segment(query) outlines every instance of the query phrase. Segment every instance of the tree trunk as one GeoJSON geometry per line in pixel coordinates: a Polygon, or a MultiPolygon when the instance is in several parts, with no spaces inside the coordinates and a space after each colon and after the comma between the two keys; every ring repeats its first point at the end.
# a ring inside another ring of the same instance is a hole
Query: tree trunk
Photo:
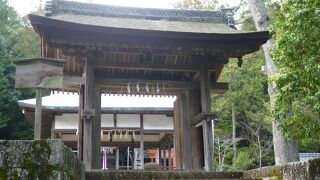
{"type": "MultiPolygon", "coordinates": [[[[290,142],[285,142],[283,135],[278,126],[278,124],[275,120],[272,127],[273,129],[273,139],[274,145],[275,161],[276,165],[287,164],[285,163],[296,161],[298,160],[298,148],[297,143],[292,141],[290,142]]],[[[266,31],[270,21],[267,10],[264,3],[264,0],[247,0],[256,27],[258,31],[266,31]]],[[[275,75],[277,70],[271,57],[269,54],[273,44],[273,39],[269,39],[263,46],[264,53],[265,57],[266,67],[266,73],[269,78],[275,75]]],[[[274,102],[275,94],[274,89],[270,83],[268,89],[272,108],[274,106],[274,102]]]]}
{"type": "Polygon", "coordinates": [[[235,141],[236,135],[236,130],[235,115],[234,105],[233,102],[231,106],[232,110],[232,116],[233,132],[233,169],[235,169],[235,165],[236,159],[237,158],[236,155],[236,139],[235,141]]]}
{"type": "Polygon", "coordinates": [[[260,136],[261,135],[257,134],[257,138],[259,149],[259,168],[263,167],[262,166],[262,148],[260,140],[260,136]]]}

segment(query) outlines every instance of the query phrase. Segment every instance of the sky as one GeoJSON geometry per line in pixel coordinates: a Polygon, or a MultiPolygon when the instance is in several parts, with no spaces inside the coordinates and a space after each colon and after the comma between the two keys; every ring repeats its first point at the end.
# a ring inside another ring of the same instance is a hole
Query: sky
{"type": "MultiPolygon", "coordinates": [[[[138,7],[159,8],[173,8],[173,4],[174,4],[180,0],[77,0],[75,1],[88,2],[103,4],[106,4],[124,6],[138,7]]],[[[10,6],[14,7],[18,12],[21,16],[23,16],[35,10],[41,3],[44,4],[46,0],[8,0],[10,6]]],[[[219,0],[220,5],[221,4],[228,4],[231,6],[235,6],[239,4],[241,0],[219,0]]]]}

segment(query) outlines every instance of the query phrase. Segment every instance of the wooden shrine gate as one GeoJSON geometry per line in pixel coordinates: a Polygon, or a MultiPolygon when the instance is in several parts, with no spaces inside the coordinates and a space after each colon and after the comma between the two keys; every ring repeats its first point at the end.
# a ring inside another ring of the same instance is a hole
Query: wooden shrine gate
{"type": "MultiPolygon", "coordinates": [[[[248,32],[238,31],[232,28],[229,10],[206,11],[194,10],[169,10],[119,7],[59,0],[54,0],[47,3],[45,16],[29,15],[29,19],[32,25],[41,38],[42,57],[36,61],[28,61],[27,64],[33,64],[42,60],[48,62],[61,71],[62,81],[54,86],[46,86],[41,83],[34,83],[33,87],[40,88],[44,87],[58,90],[80,92],[79,117],[79,145],[81,152],[81,157],[88,170],[100,168],[101,93],[119,94],[160,95],[173,95],[178,97],[174,107],[175,126],[174,141],[175,139],[177,167],[181,169],[200,169],[204,167],[206,171],[213,171],[213,154],[211,124],[210,94],[227,90],[227,84],[218,82],[217,81],[224,65],[228,63],[228,58],[238,58],[238,65],[242,65],[242,56],[255,51],[271,37],[267,32],[248,32]],[[46,58],[61,59],[65,60],[62,64],[52,63],[54,60],[46,58]]],[[[45,79],[59,77],[44,70],[37,77],[40,82],[45,79]]],[[[17,78],[24,82],[25,76],[17,71],[17,78]]],[[[42,120],[37,120],[34,127],[38,127],[42,120]]],[[[26,64],[22,63],[21,68],[27,71],[26,64]]],[[[41,108],[41,101],[39,101],[37,108],[41,108]]]]}

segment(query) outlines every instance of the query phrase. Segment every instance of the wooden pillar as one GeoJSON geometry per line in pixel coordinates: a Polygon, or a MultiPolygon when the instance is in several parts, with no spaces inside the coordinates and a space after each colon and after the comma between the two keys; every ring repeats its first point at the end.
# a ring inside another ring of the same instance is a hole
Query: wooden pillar
{"type": "Polygon", "coordinates": [[[130,157],[129,159],[130,155],[130,148],[128,145],[127,150],[127,170],[129,170],[129,165],[130,157]]]}
{"type": "Polygon", "coordinates": [[[91,170],[92,168],[92,136],[92,130],[93,114],[87,113],[89,112],[93,113],[92,112],[94,105],[93,101],[94,99],[94,68],[93,59],[87,58],[85,66],[85,83],[84,104],[84,111],[83,116],[86,116],[84,117],[83,138],[83,161],[85,165],[85,169],[87,170],[91,170]]]}
{"type": "Polygon", "coordinates": [[[164,148],[163,153],[163,169],[166,170],[167,170],[167,165],[166,152],[166,148],[164,148]]]}
{"type": "Polygon", "coordinates": [[[51,119],[51,132],[50,139],[55,139],[55,117],[53,114],[53,117],[51,119]]]}
{"type": "Polygon", "coordinates": [[[118,171],[119,167],[119,146],[116,150],[116,168],[118,171]]]}
{"type": "Polygon", "coordinates": [[[176,169],[183,169],[182,161],[183,159],[182,154],[183,156],[182,147],[182,142],[183,136],[182,138],[181,112],[181,98],[179,95],[178,97],[174,103],[174,139],[175,145],[174,143],[175,153],[175,159],[176,169]]]}
{"type": "Polygon", "coordinates": [[[158,149],[158,154],[159,164],[159,168],[162,169],[162,154],[160,146],[158,149]]]}
{"type": "Polygon", "coordinates": [[[117,128],[117,114],[113,114],[114,126],[114,128],[117,128]]]}
{"type": "Polygon", "coordinates": [[[83,122],[84,124],[83,118],[81,113],[82,113],[84,106],[84,85],[80,85],[79,96],[79,102],[78,113],[79,117],[78,128],[78,158],[81,160],[83,160],[83,122]]]}
{"type": "Polygon", "coordinates": [[[187,123],[189,124],[190,128],[190,137],[191,147],[190,145],[191,153],[191,159],[192,169],[199,169],[197,170],[203,169],[204,165],[204,161],[203,140],[203,135],[202,128],[198,128],[191,126],[191,122],[195,116],[201,112],[200,90],[187,90],[186,93],[188,101],[188,119],[187,123]]]}
{"type": "Polygon", "coordinates": [[[35,112],[34,129],[34,140],[40,140],[41,138],[41,127],[42,111],[42,90],[41,88],[37,88],[36,91],[36,103],[35,112]]]}
{"type": "Polygon", "coordinates": [[[134,148],[135,147],[134,144],[134,138],[132,134],[131,139],[131,147],[132,149],[131,154],[132,160],[131,158],[132,170],[134,170],[135,159],[134,148]]]}
{"type": "Polygon", "coordinates": [[[143,121],[143,114],[140,114],[140,162],[141,166],[140,169],[144,169],[144,140],[143,135],[144,137],[143,126],[144,128],[143,121]]]}
{"type": "Polygon", "coordinates": [[[95,114],[94,119],[92,123],[92,169],[101,169],[101,94],[100,87],[96,86],[94,86],[94,104],[95,114]]]}
{"type": "MultiPolygon", "coordinates": [[[[210,120],[205,119],[202,121],[203,133],[203,138],[204,152],[205,170],[208,171],[213,171],[213,154],[212,139],[211,128],[211,124],[210,120]]],[[[201,97],[201,106],[202,112],[210,112],[211,110],[210,95],[210,80],[208,66],[207,64],[203,64],[201,68],[200,77],[201,97]]]]}
{"type": "Polygon", "coordinates": [[[174,133],[175,161],[177,169],[203,169],[203,151],[202,136],[202,132],[201,128],[196,128],[191,125],[194,116],[201,112],[200,91],[196,90],[184,90],[177,99],[174,105],[174,133]]]}
{"type": "Polygon", "coordinates": [[[182,165],[183,169],[192,169],[192,155],[191,157],[192,152],[191,152],[193,144],[192,146],[191,141],[191,121],[190,110],[189,97],[189,93],[188,91],[184,91],[181,95],[181,120],[180,118],[181,124],[181,131],[182,143],[182,165]]]}
{"type": "Polygon", "coordinates": [[[172,149],[173,148],[169,147],[168,156],[168,169],[171,170],[172,168],[172,152],[171,154],[172,149]]]}

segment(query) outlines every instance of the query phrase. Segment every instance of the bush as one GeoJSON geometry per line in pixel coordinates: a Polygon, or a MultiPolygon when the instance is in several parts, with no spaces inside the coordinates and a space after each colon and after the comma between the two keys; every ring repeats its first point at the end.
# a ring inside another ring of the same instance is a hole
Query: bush
{"type": "Polygon", "coordinates": [[[254,160],[255,159],[251,158],[250,152],[244,151],[240,151],[237,155],[236,164],[236,168],[237,170],[241,170],[241,171],[249,169],[253,166],[254,166],[254,160]]]}

